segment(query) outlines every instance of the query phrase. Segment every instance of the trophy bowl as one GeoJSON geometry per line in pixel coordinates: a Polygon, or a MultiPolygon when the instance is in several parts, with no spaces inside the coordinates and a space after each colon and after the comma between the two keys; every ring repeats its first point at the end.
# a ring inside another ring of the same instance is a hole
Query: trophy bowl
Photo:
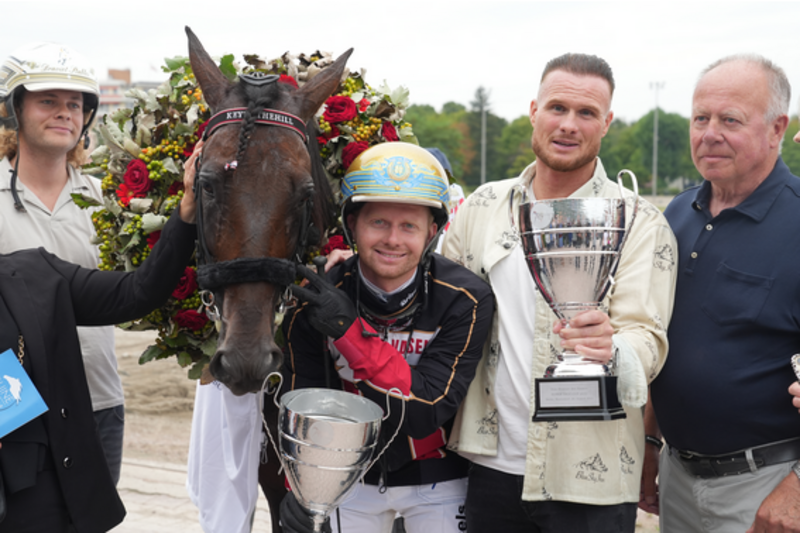
{"type": "MultiPolygon", "coordinates": [[[[580,312],[601,308],[601,303],[610,288],[626,236],[626,206],[621,182],[622,170],[618,177],[620,198],[570,198],[534,201],[523,200],[519,208],[519,223],[520,237],[526,263],[538,289],[557,317],[566,324],[580,312]]],[[[623,418],[625,414],[616,396],[616,378],[605,365],[585,360],[572,350],[564,350],[559,356],[559,363],[548,367],[543,380],[537,380],[536,402],[538,410],[533,420],[604,420],[623,418]]],[[[635,218],[637,202],[635,198],[631,224],[635,218]]],[[[639,191],[632,173],[636,197],[639,191]]]]}
{"type": "Polygon", "coordinates": [[[281,398],[278,436],[281,462],[285,468],[288,481],[298,501],[313,514],[315,532],[320,531],[328,513],[339,505],[354,485],[363,475],[369,466],[377,445],[383,413],[382,409],[369,399],[344,391],[311,388],[286,392],[281,398]]]}

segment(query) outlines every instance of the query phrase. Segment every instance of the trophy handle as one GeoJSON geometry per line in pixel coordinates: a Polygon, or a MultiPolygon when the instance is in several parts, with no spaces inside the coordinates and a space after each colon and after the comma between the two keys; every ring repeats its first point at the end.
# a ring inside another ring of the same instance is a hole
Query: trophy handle
{"type": "MultiPolygon", "coordinates": [[[[624,200],[624,187],[622,183],[623,174],[627,173],[631,177],[634,196],[633,207],[633,212],[630,219],[629,229],[632,227],[638,211],[639,194],[638,189],[638,181],[635,175],[631,170],[623,169],[617,174],[617,182],[619,189],[621,198],[624,200]]],[[[623,244],[628,235],[629,231],[626,231],[620,250],[623,244]]]]}
{"type": "MultiPolygon", "coordinates": [[[[622,182],[623,175],[627,173],[631,177],[634,196],[633,201],[633,209],[627,229],[624,233],[619,248],[619,252],[616,257],[614,265],[611,269],[611,284],[614,285],[614,276],[621,257],[622,251],[632,228],[638,212],[639,194],[638,185],[638,181],[635,175],[631,170],[623,169],[617,174],[617,182],[621,199],[625,200],[624,189],[622,182]]],[[[626,219],[627,217],[627,205],[626,207],[626,219]]]]}
{"type": "Polygon", "coordinates": [[[283,375],[279,372],[271,372],[265,379],[262,385],[261,391],[258,395],[258,405],[263,427],[267,435],[280,464],[279,475],[284,469],[284,464],[275,441],[264,416],[264,396],[270,394],[274,395],[272,401],[279,410],[281,406],[278,401],[279,394],[283,381],[283,375]],[[270,388],[270,379],[274,376],[278,378],[277,384],[270,388]]]}
{"type": "MultiPolygon", "coordinates": [[[[403,421],[405,417],[406,406],[404,400],[402,403],[401,418],[393,435],[377,455],[364,470],[364,474],[370,470],[389,447],[398,435],[403,421]]],[[[387,391],[386,396],[386,414],[382,419],[382,421],[386,421],[389,417],[391,413],[390,402],[390,393],[394,392],[402,397],[403,392],[395,386],[387,391]]]]}

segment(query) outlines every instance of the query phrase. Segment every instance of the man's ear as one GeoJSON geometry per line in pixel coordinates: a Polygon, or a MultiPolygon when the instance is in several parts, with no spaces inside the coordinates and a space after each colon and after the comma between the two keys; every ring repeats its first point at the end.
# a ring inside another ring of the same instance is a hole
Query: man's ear
{"type": "Polygon", "coordinates": [[[603,133],[603,138],[607,133],[611,123],[613,120],[614,115],[613,111],[609,111],[606,117],[605,121],[605,125],[603,133]]]}
{"type": "Polygon", "coordinates": [[[435,236],[438,231],[438,225],[434,222],[432,222],[429,227],[429,233],[427,241],[429,244],[431,241],[435,236]]]}
{"type": "Polygon", "coordinates": [[[774,144],[775,147],[779,147],[789,124],[789,117],[786,115],[781,115],[775,119],[771,125],[770,132],[770,144],[774,144]]]}
{"type": "Polygon", "coordinates": [[[531,101],[531,102],[529,110],[529,119],[532,126],[534,125],[535,115],[535,114],[538,109],[537,99],[536,101],[535,99],[531,101]]]}

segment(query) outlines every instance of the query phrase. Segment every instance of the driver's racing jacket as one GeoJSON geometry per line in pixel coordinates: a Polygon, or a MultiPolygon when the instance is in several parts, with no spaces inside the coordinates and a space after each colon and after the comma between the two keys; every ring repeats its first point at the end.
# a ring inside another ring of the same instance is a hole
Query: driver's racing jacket
{"type": "Polygon", "coordinates": [[[466,477],[468,461],[445,448],[455,414],[474,376],[491,323],[495,300],[488,285],[475,274],[438,254],[432,254],[429,271],[427,298],[424,289],[425,280],[420,268],[414,284],[402,301],[382,302],[365,286],[358,272],[357,255],[329,271],[327,278],[355,302],[359,299],[363,305],[361,315],[339,340],[326,339],[309,325],[303,304],[284,319],[283,329],[285,337],[284,390],[327,386],[360,394],[374,401],[386,411],[387,393],[391,399],[390,417],[382,423],[380,449],[396,431],[405,405],[405,413],[399,433],[379,462],[365,476],[366,483],[393,486],[419,485],[466,477]],[[400,317],[391,326],[379,325],[366,308],[382,316],[400,317]],[[326,386],[326,364],[329,377],[326,386]]]}

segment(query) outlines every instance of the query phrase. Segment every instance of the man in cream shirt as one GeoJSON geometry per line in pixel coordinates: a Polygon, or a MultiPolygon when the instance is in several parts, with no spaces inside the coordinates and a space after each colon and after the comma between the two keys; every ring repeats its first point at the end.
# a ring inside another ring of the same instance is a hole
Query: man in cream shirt
{"type": "MultiPolygon", "coordinates": [[[[619,197],[617,184],[609,180],[598,156],[601,141],[614,117],[610,107],[614,84],[610,67],[599,57],[570,53],[550,61],[544,71],[537,99],[531,103],[532,147],[537,159],[517,178],[489,183],[475,191],[462,205],[445,238],[444,254],[463,264],[490,282],[498,302],[492,332],[484,348],[484,356],[455,424],[449,446],[472,461],[466,508],[470,532],[634,532],[644,443],[641,408],[647,399],[647,385],[661,369],[667,353],[666,327],[671,315],[675,278],[676,247],[673,234],[659,210],[640,198],[637,218],[628,235],[612,288],[603,303],[607,313],[591,310],[575,317],[568,328],[561,325],[534,285],[511,217],[517,217],[522,190],[535,199],[619,197]],[[622,420],[595,422],[532,422],[535,400],[534,379],[541,377],[563,348],[572,348],[589,360],[617,366],[618,394],[628,416],[622,420]]],[[[632,207],[633,198],[629,195],[626,206],[632,207]]]]}

